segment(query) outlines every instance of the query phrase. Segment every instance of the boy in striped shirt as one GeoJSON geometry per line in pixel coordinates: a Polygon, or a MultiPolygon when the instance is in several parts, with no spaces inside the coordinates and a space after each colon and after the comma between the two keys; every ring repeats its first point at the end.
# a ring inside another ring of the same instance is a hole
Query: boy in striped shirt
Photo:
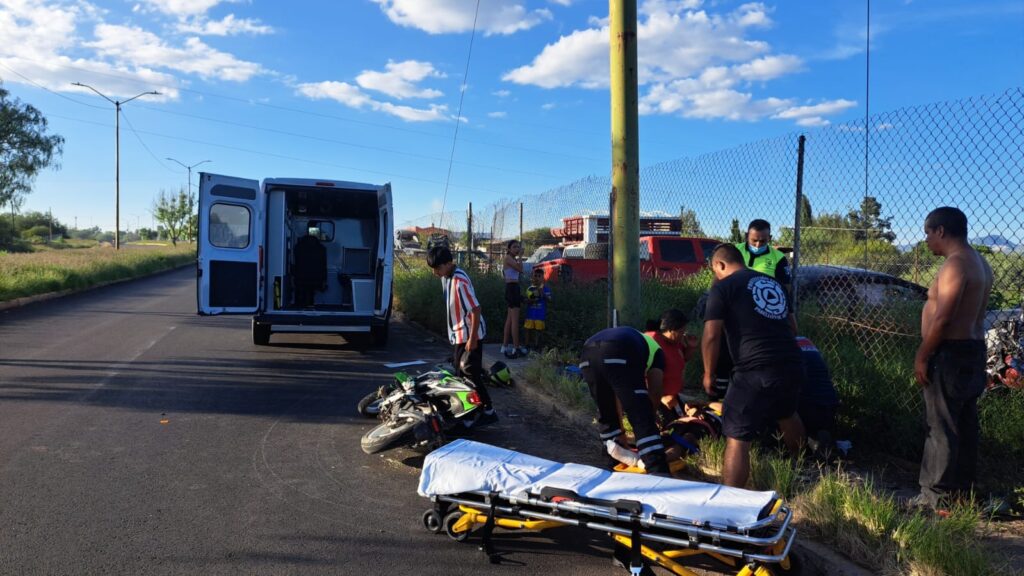
{"type": "Polygon", "coordinates": [[[485,409],[471,426],[476,427],[497,422],[497,416],[483,378],[482,341],[486,333],[486,328],[479,302],[476,297],[472,282],[466,273],[455,265],[450,249],[441,245],[428,250],[427,263],[436,277],[441,278],[446,308],[446,323],[449,340],[453,347],[453,365],[457,376],[465,377],[472,381],[485,409]]]}

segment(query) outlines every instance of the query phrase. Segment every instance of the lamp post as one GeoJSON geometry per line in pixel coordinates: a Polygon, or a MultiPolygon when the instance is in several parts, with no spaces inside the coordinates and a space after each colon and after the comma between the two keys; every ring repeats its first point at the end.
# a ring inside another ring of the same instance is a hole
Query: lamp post
{"type": "Polygon", "coordinates": [[[141,93],[122,101],[114,100],[99,91],[91,86],[79,82],[75,82],[71,85],[87,88],[91,90],[98,95],[115,105],[116,120],[115,123],[115,227],[114,244],[115,250],[119,250],[119,122],[121,105],[125,104],[130,101],[145,95],[161,95],[156,91],[150,91],[141,93]]]}
{"type": "Polygon", "coordinates": [[[174,162],[178,164],[187,169],[188,173],[188,194],[191,195],[191,173],[193,168],[205,163],[212,162],[211,160],[204,160],[197,163],[191,165],[187,165],[182,162],[178,160],[173,158],[167,157],[166,159],[174,162]]]}

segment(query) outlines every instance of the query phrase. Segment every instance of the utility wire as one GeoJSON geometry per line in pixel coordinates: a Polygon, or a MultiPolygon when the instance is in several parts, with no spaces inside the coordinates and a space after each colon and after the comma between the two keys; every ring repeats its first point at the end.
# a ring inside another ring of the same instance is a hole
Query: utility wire
{"type": "MultiPolygon", "coordinates": [[[[368,173],[437,185],[443,184],[440,181],[405,175],[392,172],[384,172],[347,165],[314,160],[228,145],[143,130],[138,130],[139,133],[166,139],[180,141],[257,155],[270,157],[305,163],[368,173]]],[[[49,114],[48,116],[65,120],[109,128],[113,127],[108,123],[87,120],[56,114],[49,114]]],[[[498,194],[505,194],[505,192],[489,188],[455,185],[452,187],[498,194]]]]}
{"type": "Polygon", "coordinates": [[[171,168],[156,156],[144,141],[127,116],[122,109],[121,115],[127,124],[130,130],[142,146],[157,163],[162,167],[172,173],[178,173],[179,171],[171,168]]]}
{"type": "MultiPolygon", "coordinates": [[[[479,10],[480,0],[476,1],[473,23],[464,72],[463,82],[460,88],[460,97],[455,127],[453,135],[448,168],[441,207],[442,221],[438,224],[443,230],[443,217],[446,199],[450,183],[456,145],[458,137],[459,126],[462,122],[462,112],[465,93],[468,89],[468,73],[471,60],[472,51],[479,10]]],[[[471,238],[469,243],[472,244],[471,238]]]]}
{"type": "MultiPolygon", "coordinates": [[[[157,83],[143,81],[126,76],[95,71],[68,64],[37,61],[19,56],[11,56],[23,61],[85,72],[96,75],[134,83],[143,86],[161,88],[240,103],[249,106],[257,106],[285,112],[335,120],[337,121],[427,136],[434,138],[447,138],[447,136],[433,132],[377,122],[362,120],[304,109],[261,102],[251,98],[245,98],[157,83]]],[[[500,144],[492,141],[472,139],[463,137],[461,141],[492,147],[516,150],[549,156],[553,155],[587,161],[599,161],[595,158],[511,144],[500,144]]],[[[547,127],[549,131],[558,129],[547,127]]]]}
{"type": "MultiPolygon", "coordinates": [[[[191,114],[182,112],[178,112],[142,105],[135,105],[135,108],[140,108],[159,113],[191,118],[207,122],[211,122],[261,131],[303,139],[340,145],[386,153],[412,157],[435,161],[444,162],[446,158],[403,151],[395,149],[380,147],[323,137],[316,136],[250,124],[191,114]]],[[[567,177],[529,171],[519,170],[497,166],[461,161],[457,163],[487,169],[562,180],[567,177]]]]}
{"type": "Polygon", "coordinates": [[[107,110],[106,107],[91,104],[72,98],[61,93],[50,89],[43,85],[8,67],[6,65],[0,64],[1,67],[23,79],[25,81],[43,90],[66,100],[85,106],[96,109],[107,110]]]}

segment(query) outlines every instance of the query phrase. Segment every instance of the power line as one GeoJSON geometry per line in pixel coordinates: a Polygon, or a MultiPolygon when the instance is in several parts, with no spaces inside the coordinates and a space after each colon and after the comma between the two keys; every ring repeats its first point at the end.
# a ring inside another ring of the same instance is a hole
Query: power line
{"type": "MultiPolygon", "coordinates": [[[[181,112],[179,112],[144,106],[136,106],[158,113],[191,118],[207,122],[211,122],[240,127],[314,141],[323,142],[386,153],[394,154],[442,162],[446,161],[445,158],[362,144],[352,142],[277,129],[181,112]]],[[[531,171],[527,171],[484,164],[461,161],[457,162],[461,164],[481,168],[561,180],[565,177],[531,171]]]]}
{"type": "Polygon", "coordinates": [[[138,132],[134,127],[130,120],[122,110],[121,115],[128,125],[129,129],[133,134],[142,146],[159,165],[170,172],[177,172],[168,166],[155,155],[142,139],[138,132]]]}
{"type": "MultiPolygon", "coordinates": [[[[381,175],[388,177],[399,178],[410,181],[416,181],[431,184],[441,185],[441,181],[422,178],[390,172],[384,172],[346,165],[320,161],[228,145],[143,130],[138,130],[139,133],[157,137],[241,152],[305,163],[381,175]]],[[[103,122],[93,121],[56,114],[50,114],[49,116],[65,120],[110,128],[109,124],[103,122]]],[[[453,185],[453,187],[497,194],[505,194],[505,192],[493,189],[473,186],[453,185]]]]}
{"type": "Polygon", "coordinates": [[[462,111],[465,93],[468,89],[468,74],[471,58],[474,39],[478,16],[480,0],[476,1],[473,23],[464,72],[463,82],[460,87],[460,97],[455,127],[453,135],[449,159],[448,168],[441,207],[442,220],[439,224],[439,227],[443,228],[443,217],[445,204],[451,177],[455,151],[459,128],[462,122],[462,111]]]}
{"type": "MultiPolygon", "coordinates": [[[[81,71],[141,85],[179,91],[206,97],[214,98],[291,113],[335,120],[343,122],[427,136],[434,138],[447,138],[447,136],[432,132],[377,122],[362,120],[299,108],[278,105],[249,98],[244,98],[186,88],[182,87],[145,81],[122,75],[101,72],[63,63],[45,62],[46,65],[81,71]]],[[[596,158],[517,145],[496,143],[492,141],[467,138],[463,137],[461,141],[486,146],[540,154],[546,156],[553,155],[587,161],[601,161],[596,158]]],[[[24,61],[39,64],[45,63],[19,56],[10,56],[24,61]]],[[[33,84],[51,92],[56,93],[37,84],[33,84]]],[[[558,129],[546,127],[549,131],[558,129]]]]}

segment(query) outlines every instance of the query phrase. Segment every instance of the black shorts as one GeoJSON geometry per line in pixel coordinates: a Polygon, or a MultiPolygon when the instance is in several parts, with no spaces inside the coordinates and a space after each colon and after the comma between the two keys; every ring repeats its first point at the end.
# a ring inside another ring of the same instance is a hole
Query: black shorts
{"type": "Polygon", "coordinates": [[[509,282],[505,284],[505,300],[508,308],[513,309],[517,309],[521,307],[522,301],[522,295],[520,290],[520,286],[518,282],[509,282]]]}
{"type": "Polygon", "coordinates": [[[723,404],[723,433],[726,437],[744,441],[753,441],[768,427],[781,420],[791,416],[796,412],[803,375],[803,372],[799,365],[794,369],[779,369],[748,371],[733,371],[723,404]]]}

